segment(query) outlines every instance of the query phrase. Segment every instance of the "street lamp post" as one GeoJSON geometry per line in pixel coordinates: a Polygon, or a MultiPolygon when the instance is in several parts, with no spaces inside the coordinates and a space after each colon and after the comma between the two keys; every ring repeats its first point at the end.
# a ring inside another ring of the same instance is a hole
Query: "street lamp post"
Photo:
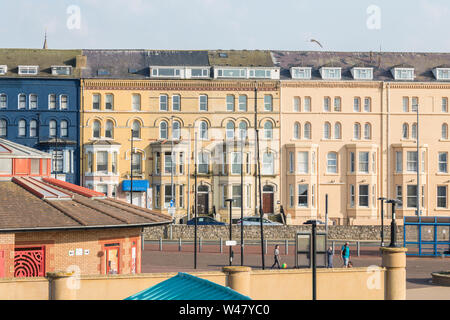
{"type": "Polygon", "coordinates": [[[130,158],[131,156],[130,163],[130,174],[131,178],[130,189],[130,204],[133,204],[133,139],[134,141],[133,129],[131,129],[131,143],[130,158]]]}
{"type": "Polygon", "coordinates": [[[386,203],[388,203],[392,204],[392,212],[391,231],[391,242],[389,246],[390,247],[398,247],[396,240],[397,240],[397,227],[396,220],[395,207],[396,205],[400,205],[403,203],[399,200],[395,199],[391,199],[386,201],[386,203]]]}
{"type": "Polygon", "coordinates": [[[240,141],[240,158],[241,188],[240,192],[241,198],[241,249],[241,266],[245,265],[244,264],[244,240],[243,223],[244,225],[243,216],[244,216],[243,211],[243,186],[244,188],[243,179],[243,144],[244,142],[242,138],[240,141]]]}
{"type": "MultiPolygon", "coordinates": [[[[232,202],[235,200],[231,199],[226,199],[225,201],[229,203],[229,211],[230,215],[229,220],[229,240],[232,241],[232,202]]],[[[232,265],[233,255],[232,246],[230,242],[229,249],[229,262],[230,266],[232,265]]]]}
{"type": "Polygon", "coordinates": [[[389,199],[382,197],[380,197],[377,199],[381,201],[381,247],[385,246],[384,245],[384,202],[389,199]]]}

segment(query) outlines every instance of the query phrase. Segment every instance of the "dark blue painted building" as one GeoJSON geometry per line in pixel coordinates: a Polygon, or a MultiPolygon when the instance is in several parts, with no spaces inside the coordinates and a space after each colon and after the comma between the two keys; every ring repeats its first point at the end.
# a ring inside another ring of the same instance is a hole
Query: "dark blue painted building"
{"type": "Polygon", "coordinates": [[[58,178],[78,185],[80,181],[79,121],[80,101],[80,64],[84,63],[80,50],[60,50],[0,49],[0,136],[14,142],[41,150],[52,154],[52,175],[58,178]]]}

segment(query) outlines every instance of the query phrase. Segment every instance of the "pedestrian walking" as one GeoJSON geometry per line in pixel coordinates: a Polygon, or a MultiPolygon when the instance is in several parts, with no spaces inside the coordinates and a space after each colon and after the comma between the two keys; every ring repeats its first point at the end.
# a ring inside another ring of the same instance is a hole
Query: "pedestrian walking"
{"type": "Polygon", "coordinates": [[[278,264],[278,269],[281,269],[279,259],[279,245],[275,245],[274,254],[274,263],[271,268],[272,270],[276,264],[277,266],[278,264]]]}
{"type": "Polygon", "coordinates": [[[349,263],[350,255],[349,242],[347,242],[342,246],[341,251],[341,258],[343,261],[343,267],[347,268],[349,263]]]}
{"type": "Polygon", "coordinates": [[[329,247],[327,251],[327,268],[333,268],[333,251],[332,247],[329,247]]]}

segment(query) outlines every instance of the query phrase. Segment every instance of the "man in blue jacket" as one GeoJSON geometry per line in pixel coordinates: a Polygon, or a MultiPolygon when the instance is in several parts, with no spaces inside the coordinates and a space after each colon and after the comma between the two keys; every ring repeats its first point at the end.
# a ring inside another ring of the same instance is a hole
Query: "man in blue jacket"
{"type": "Polygon", "coordinates": [[[347,242],[342,246],[341,251],[341,257],[343,261],[344,265],[344,267],[348,267],[349,260],[350,258],[350,254],[349,243],[347,242]]]}

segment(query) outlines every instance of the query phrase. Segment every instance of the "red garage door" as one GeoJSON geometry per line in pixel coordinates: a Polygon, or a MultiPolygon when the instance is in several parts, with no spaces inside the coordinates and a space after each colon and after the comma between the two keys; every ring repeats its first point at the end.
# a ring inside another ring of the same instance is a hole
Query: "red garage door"
{"type": "Polygon", "coordinates": [[[15,251],[14,268],[15,266],[14,277],[39,277],[45,275],[45,258],[44,247],[31,247],[29,248],[16,248],[15,251]]]}

